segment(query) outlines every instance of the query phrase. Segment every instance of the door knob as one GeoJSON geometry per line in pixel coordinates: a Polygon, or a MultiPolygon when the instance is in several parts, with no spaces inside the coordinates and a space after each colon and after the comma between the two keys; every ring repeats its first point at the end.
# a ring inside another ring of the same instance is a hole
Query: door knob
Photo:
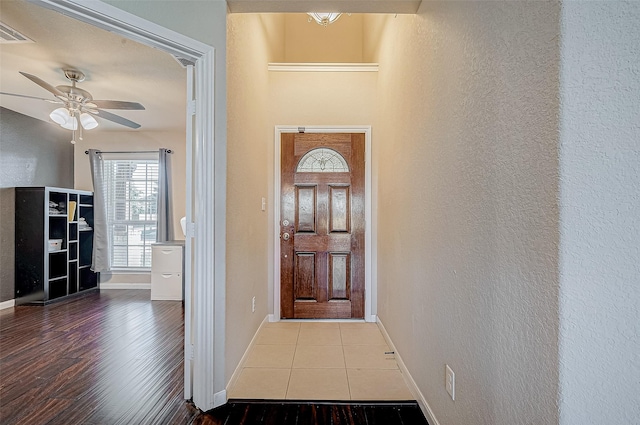
{"type": "Polygon", "coordinates": [[[290,237],[290,234],[285,232],[285,233],[282,234],[282,238],[283,240],[288,241],[290,237]]]}

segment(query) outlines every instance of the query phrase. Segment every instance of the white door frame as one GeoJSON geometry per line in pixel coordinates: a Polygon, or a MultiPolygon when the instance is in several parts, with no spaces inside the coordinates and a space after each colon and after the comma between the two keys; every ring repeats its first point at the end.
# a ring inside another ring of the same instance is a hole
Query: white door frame
{"type": "Polygon", "coordinates": [[[286,133],[298,133],[303,127],[305,133],[365,133],[365,139],[365,317],[366,322],[376,322],[377,310],[374,300],[377,299],[377,282],[375,269],[372,265],[372,236],[374,232],[372,220],[372,184],[371,151],[372,146],[371,131],[371,126],[293,126],[279,125],[275,127],[274,148],[274,194],[273,209],[274,213],[273,244],[273,285],[269,292],[273,293],[273,314],[269,316],[269,321],[279,321],[281,316],[280,303],[280,259],[281,255],[280,248],[280,220],[281,178],[281,134],[286,133]]]}
{"type": "Polygon", "coordinates": [[[185,285],[185,316],[190,318],[184,325],[193,325],[193,329],[185,329],[185,398],[192,397],[196,406],[205,411],[226,402],[226,390],[218,384],[224,380],[224,364],[224,343],[225,310],[224,305],[225,281],[224,277],[225,245],[224,225],[224,210],[218,206],[225,203],[226,159],[214,157],[214,112],[215,48],[124,11],[114,6],[98,1],[76,0],[28,0],[33,3],[147,45],[195,62],[196,98],[194,111],[193,140],[186,136],[186,145],[188,156],[187,170],[194,170],[193,178],[187,175],[187,188],[191,193],[193,203],[187,203],[186,210],[188,221],[187,244],[192,244],[193,268],[190,261],[185,266],[185,275],[193,276],[192,282],[185,285]],[[189,334],[193,337],[189,346],[189,334]]]}

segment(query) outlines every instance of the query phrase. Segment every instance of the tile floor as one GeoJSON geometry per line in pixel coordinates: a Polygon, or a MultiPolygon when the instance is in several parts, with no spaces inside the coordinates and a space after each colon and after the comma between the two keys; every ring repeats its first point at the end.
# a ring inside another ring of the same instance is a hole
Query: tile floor
{"type": "Polygon", "coordinates": [[[412,395],[406,385],[393,355],[385,354],[389,349],[377,325],[373,323],[323,322],[293,322],[281,321],[264,325],[260,331],[237,380],[229,392],[229,398],[244,399],[352,400],[413,400],[412,395]]]}

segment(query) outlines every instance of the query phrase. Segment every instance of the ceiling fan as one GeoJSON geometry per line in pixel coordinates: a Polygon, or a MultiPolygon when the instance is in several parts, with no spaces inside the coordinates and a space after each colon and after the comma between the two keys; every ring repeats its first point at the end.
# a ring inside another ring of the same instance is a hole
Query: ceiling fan
{"type": "MultiPolygon", "coordinates": [[[[136,102],[105,100],[95,100],[89,92],[76,86],[77,83],[84,81],[85,75],[81,71],[74,69],[64,69],[64,76],[71,81],[71,85],[62,85],[54,86],[33,75],[20,71],[22,75],[54,95],[56,99],[49,99],[12,93],[0,92],[0,94],[26,98],[42,100],[63,106],[53,111],[50,115],[51,119],[62,127],[74,131],[74,139],[76,129],[80,129],[80,138],[82,141],[82,128],[87,130],[97,127],[98,123],[93,116],[105,119],[130,128],[136,129],[141,127],[140,124],[102,109],[139,110],[145,110],[144,106],[136,102]]],[[[75,140],[70,141],[75,144],[75,140]]]]}

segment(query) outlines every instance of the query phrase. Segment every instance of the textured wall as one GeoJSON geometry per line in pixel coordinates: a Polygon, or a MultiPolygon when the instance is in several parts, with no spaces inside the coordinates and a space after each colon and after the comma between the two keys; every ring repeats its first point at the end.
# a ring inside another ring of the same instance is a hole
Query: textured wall
{"type": "MultiPolygon", "coordinates": [[[[284,18],[280,15],[237,14],[228,16],[227,50],[228,54],[227,103],[228,113],[227,130],[229,139],[227,152],[228,170],[227,179],[227,273],[226,314],[227,328],[226,351],[226,383],[229,380],[262,320],[267,314],[268,238],[268,213],[261,210],[261,198],[268,196],[268,174],[269,158],[268,154],[273,136],[273,128],[268,125],[267,118],[269,109],[267,64],[275,55],[282,54],[282,45],[276,46],[269,45],[269,40],[283,40],[284,18]],[[251,312],[251,298],[256,296],[256,312],[251,312]]],[[[266,205],[271,208],[270,201],[266,205]]]]}
{"type": "Polygon", "coordinates": [[[0,108],[0,273],[0,302],[14,298],[14,216],[15,200],[13,186],[51,186],[73,188],[73,145],[69,143],[71,132],[58,128],[54,125],[31,118],[4,108],[0,108]]]}
{"type": "Polygon", "coordinates": [[[374,165],[378,170],[378,313],[440,425],[471,424],[501,425],[557,423],[558,361],[558,154],[559,4],[547,2],[425,2],[416,16],[366,17],[364,39],[379,40],[377,49],[365,42],[365,53],[379,62],[377,111],[374,126],[374,165]],[[456,374],[456,400],[452,402],[444,388],[444,364],[449,364],[456,374]]]}
{"type": "Polygon", "coordinates": [[[560,408],[562,425],[603,423],[621,425],[640,423],[640,94],[640,2],[564,2],[562,11],[561,108],[561,305],[560,408]]]}

